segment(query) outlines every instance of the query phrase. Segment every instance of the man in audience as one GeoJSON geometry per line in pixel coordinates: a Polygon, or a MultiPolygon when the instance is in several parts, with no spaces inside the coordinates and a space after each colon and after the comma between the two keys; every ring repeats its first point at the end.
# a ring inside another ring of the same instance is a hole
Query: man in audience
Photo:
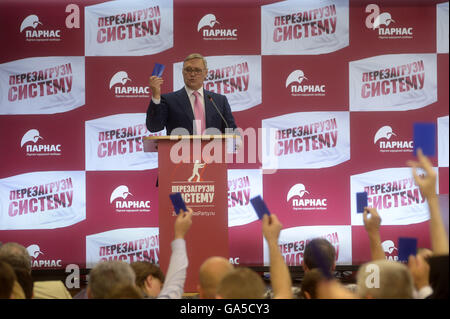
{"type": "Polygon", "coordinates": [[[7,262],[14,268],[23,268],[31,274],[31,258],[27,251],[25,247],[17,243],[13,242],[9,242],[0,246],[0,259],[7,262]]]}
{"type": "Polygon", "coordinates": [[[409,299],[413,298],[413,279],[406,265],[397,262],[385,260],[376,260],[364,264],[359,268],[357,276],[357,292],[360,297],[364,298],[387,299],[409,299]]]}
{"type": "MultiPolygon", "coordinates": [[[[0,246],[0,260],[7,262],[12,266],[14,270],[19,269],[24,269],[31,277],[31,258],[26,248],[18,243],[10,242],[11,243],[6,243],[0,246]]],[[[71,299],[70,293],[61,281],[55,280],[57,281],[34,281],[32,288],[33,289],[31,295],[33,299],[71,299]]],[[[30,285],[24,282],[29,281],[29,277],[27,280],[25,274],[19,277],[22,281],[21,284],[30,285]]],[[[25,294],[28,299],[30,297],[29,288],[31,287],[24,287],[25,294]]]]}
{"type": "Polygon", "coordinates": [[[336,264],[336,254],[334,246],[327,240],[322,238],[315,238],[309,242],[305,247],[304,253],[303,266],[305,273],[313,269],[319,267],[319,264],[317,259],[312,248],[314,246],[318,250],[317,253],[320,253],[324,258],[325,266],[331,273],[335,270],[336,264]]]}
{"type": "Polygon", "coordinates": [[[266,290],[265,285],[260,275],[251,269],[244,267],[237,268],[227,273],[221,281],[217,289],[216,299],[263,299],[266,290]]]}
{"type": "MultiPolygon", "coordinates": [[[[147,298],[168,299],[179,299],[182,297],[188,264],[188,260],[186,248],[185,236],[189,230],[192,224],[192,217],[193,211],[189,207],[187,213],[181,210],[176,219],[174,227],[175,228],[174,239],[171,244],[172,249],[172,253],[170,258],[168,270],[165,279],[162,272],[153,267],[144,267],[147,269],[141,272],[139,268],[138,280],[137,284],[141,289],[147,298]]],[[[134,268],[136,269],[143,265],[138,265],[134,268]]]]}
{"type": "Polygon", "coordinates": [[[105,299],[110,292],[117,286],[122,284],[135,285],[135,275],[130,265],[123,261],[106,261],[98,263],[90,272],[87,290],[88,299],[105,299]]]}
{"type": "Polygon", "coordinates": [[[217,256],[214,256],[207,259],[201,266],[199,270],[199,284],[197,288],[198,290],[200,299],[214,299],[217,293],[217,289],[221,281],[228,273],[234,269],[233,265],[226,258],[217,256]]]}

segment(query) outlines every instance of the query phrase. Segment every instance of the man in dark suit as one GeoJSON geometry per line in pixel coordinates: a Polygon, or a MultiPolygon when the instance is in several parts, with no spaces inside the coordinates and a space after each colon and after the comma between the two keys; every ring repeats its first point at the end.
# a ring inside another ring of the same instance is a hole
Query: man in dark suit
{"type": "Polygon", "coordinates": [[[208,133],[207,129],[215,128],[224,133],[227,127],[234,130],[237,127],[226,96],[214,93],[203,89],[203,81],[205,80],[208,70],[206,61],[202,55],[194,53],[189,55],[184,61],[183,66],[183,75],[185,87],[177,91],[161,95],[161,87],[163,79],[152,75],[149,80],[149,86],[152,92],[152,98],[147,111],[146,125],[150,132],[156,132],[166,128],[168,136],[174,129],[183,128],[187,130],[191,135],[196,134],[196,135],[208,133]],[[214,102],[218,109],[214,107],[214,102]]]}

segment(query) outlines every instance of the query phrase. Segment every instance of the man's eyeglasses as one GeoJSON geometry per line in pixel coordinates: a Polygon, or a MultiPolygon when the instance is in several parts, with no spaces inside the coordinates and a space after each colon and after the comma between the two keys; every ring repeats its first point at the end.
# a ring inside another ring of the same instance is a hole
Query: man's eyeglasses
{"type": "Polygon", "coordinates": [[[189,74],[191,73],[195,73],[193,74],[198,75],[202,73],[203,71],[203,69],[197,68],[192,68],[188,67],[183,69],[184,72],[189,74]]]}

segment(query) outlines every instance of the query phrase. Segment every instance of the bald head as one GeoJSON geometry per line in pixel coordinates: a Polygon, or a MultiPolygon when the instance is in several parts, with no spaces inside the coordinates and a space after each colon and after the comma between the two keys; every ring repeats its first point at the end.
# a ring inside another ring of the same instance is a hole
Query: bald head
{"type": "Polygon", "coordinates": [[[234,269],[233,265],[229,263],[228,259],[223,257],[219,257],[215,256],[207,259],[201,266],[199,272],[199,288],[200,298],[205,299],[214,299],[216,296],[217,287],[224,276],[234,269]]]}

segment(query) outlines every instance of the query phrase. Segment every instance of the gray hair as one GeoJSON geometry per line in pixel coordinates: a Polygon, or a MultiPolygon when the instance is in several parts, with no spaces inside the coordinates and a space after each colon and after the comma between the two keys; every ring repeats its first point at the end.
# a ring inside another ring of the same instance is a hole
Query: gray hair
{"type": "Polygon", "coordinates": [[[122,284],[135,285],[135,274],[131,267],[128,263],[121,261],[106,261],[98,263],[90,272],[88,284],[92,297],[98,299],[103,299],[118,285],[122,284]]]}
{"type": "Polygon", "coordinates": [[[360,297],[365,297],[370,296],[377,299],[409,299],[413,298],[413,279],[406,265],[397,262],[385,260],[377,260],[361,265],[357,275],[357,292],[360,297]]]}
{"type": "Polygon", "coordinates": [[[203,62],[206,70],[207,68],[207,62],[206,60],[201,54],[197,53],[192,53],[188,55],[184,60],[184,62],[194,59],[201,59],[203,62]]]}
{"type": "Polygon", "coordinates": [[[23,268],[27,270],[27,272],[31,273],[31,258],[26,248],[18,243],[12,242],[8,242],[0,246],[0,259],[4,261],[9,263],[13,268],[23,268]]]}

